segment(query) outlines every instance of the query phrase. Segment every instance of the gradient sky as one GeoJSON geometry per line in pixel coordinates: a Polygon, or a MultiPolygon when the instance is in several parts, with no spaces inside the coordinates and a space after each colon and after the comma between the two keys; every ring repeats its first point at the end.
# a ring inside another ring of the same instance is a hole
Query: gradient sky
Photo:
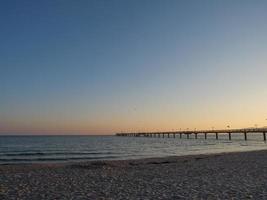
{"type": "Polygon", "coordinates": [[[1,0],[0,8],[0,133],[7,134],[21,133],[46,134],[103,134],[124,131],[145,131],[181,129],[196,129],[224,128],[228,125],[235,128],[267,125],[267,1],[251,0],[209,0],[186,0],[182,1],[170,0],[105,0],[50,0],[43,1],[31,0],[1,0]]]}

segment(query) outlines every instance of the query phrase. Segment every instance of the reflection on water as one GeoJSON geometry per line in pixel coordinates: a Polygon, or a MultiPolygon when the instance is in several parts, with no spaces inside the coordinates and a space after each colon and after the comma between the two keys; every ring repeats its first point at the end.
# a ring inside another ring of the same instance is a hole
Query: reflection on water
{"type": "Polygon", "coordinates": [[[228,134],[219,134],[219,140],[216,140],[215,135],[209,134],[207,140],[204,139],[204,135],[199,134],[196,140],[192,134],[190,139],[175,137],[177,138],[156,138],[134,137],[99,136],[0,136],[0,164],[13,163],[46,162],[58,162],[109,159],[130,159],[150,157],[155,157],[179,155],[205,154],[210,153],[258,150],[263,149],[267,149],[267,144],[263,141],[262,134],[248,134],[248,140],[245,142],[243,134],[232,134],[232,140],[228,141],[228,134]]]}

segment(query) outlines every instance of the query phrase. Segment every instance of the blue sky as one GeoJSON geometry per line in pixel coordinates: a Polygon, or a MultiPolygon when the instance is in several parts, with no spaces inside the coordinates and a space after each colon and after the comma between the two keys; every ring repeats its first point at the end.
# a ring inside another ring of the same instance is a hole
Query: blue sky
{"type": "Polygon", "coordinates": [[[0,53],[1,57],[0,62],[0,128],[3,133],[23,132],[110,133],[122,130],[159,130],[185,128],[209,128],[213,126],[222,128],[229,124],[235,127],[242,127],[257,123],[265,126],[267,93],[265,87],[267,83],[266,51],[267,47],[266,1],[160,1],[124,1],[120,0],[114,1],[13,1],[0,1],[0,53]]]}

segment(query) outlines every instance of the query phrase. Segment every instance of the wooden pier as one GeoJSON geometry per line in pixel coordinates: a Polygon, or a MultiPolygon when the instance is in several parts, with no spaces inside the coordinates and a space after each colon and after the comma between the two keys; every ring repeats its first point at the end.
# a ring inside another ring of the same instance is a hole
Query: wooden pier
{"type": "Polygon", "coordinates": [[[263,141],[266,141],[266,138],[267,128],[255,128],[251,129],[234,129],[214,130],[202,130],[196,131],[198,130],[192,131],[180,131],[152,132],[146,132],[126,133],[117,133],[116,136],[122,136],[141,137],[162,137],[162,138],[166,137],[170,138],[171,137],[175,138],[178,134],[179,138],[183,138],[184,135],[188,139],[193,137],[190,135],[194,135],[194,138],[197,139],[200,134],[204,135],[204,138],[207,139],[209,134],[210,135],[215,135],[216,140],[218,140],[220,134],[228,134],[228,139],[231,140],[232,138],[232,134],[243,134],[244,136],[244,140],[247,140],[247,134],[250,134],[261,133],[263,137],[263,141]]]}

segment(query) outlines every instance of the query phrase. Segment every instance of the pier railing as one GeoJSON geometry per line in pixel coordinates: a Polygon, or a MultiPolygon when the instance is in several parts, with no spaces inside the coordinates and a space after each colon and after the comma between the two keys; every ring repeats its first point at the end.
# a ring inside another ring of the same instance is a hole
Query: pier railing
{"type": "Polygon", "coordinates": [[[247,140],[247,134],[260,133],[262,133],[263,137],[263,140],[266,141],[266,138],[267,128],[247,128],[245,129],[230,129],[210,130],[197,130],[189,131],[191,130],[181,131],[174,131],[154,132],[145,132],[125,133],[118,133],[115,135],[119,136],[123,136],[142,137],[171,137],[176,138],[174,137],[179,136],[181,139],[184,134],[189,140],[190,135],[194,135],[196,140],[197,139],[199,134],[203,134],[205,139],[207,139],[208,134],[215,134],[216,139],[219,139],[219,134],[228,134],[228,137],[230,141],[231,139],[232,134],[236,134],[239,133],[244,134],[244,139],[247,140]]]}

